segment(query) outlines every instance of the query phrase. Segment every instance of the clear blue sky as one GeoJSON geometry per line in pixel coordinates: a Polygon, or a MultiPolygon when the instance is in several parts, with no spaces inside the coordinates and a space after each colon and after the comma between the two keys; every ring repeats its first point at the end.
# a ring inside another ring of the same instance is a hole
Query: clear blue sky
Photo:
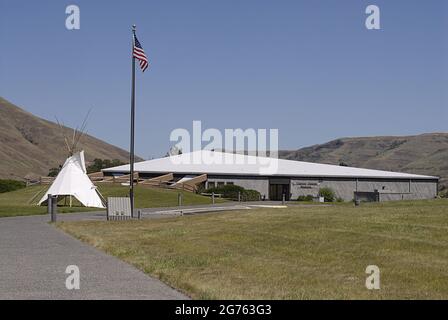
{"type": "Polygon", "coordinates": [[[130,26],[137,23],[137,34],[153,65],[144,75],[137,71],[137,131],[136,152],[143,157],[160,156],[169,149],[169,134],[173,128],[191,128],[192,120],[202,120],[205,128],[278,128],[280,148],[291,149],[313,144],[344,136],[401,135],[440,131],[447,132],[448,114],[448,4],[446,0],[416,1],[311,0],[307,1],[216,0],[158,1],[44,1],[0,0],[0,95],[39,116],[52,120],[56,116],[70,126],[78,126],[89,109],[93,107],[88,129],[89,133],[126,149],[129,144],[130,54],[130,26]],[[381,8],[381,31],[370,31],[365,28],[365,7],[374,3],[381,8]],[[65,7],[70,4],[78,4],[81,11],[81,30],[69,31],[65,28],[65,7]]]}

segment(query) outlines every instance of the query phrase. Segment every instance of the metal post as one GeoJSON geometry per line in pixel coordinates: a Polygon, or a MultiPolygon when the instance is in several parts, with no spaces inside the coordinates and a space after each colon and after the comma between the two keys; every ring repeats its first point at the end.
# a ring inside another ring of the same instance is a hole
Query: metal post
{"type": "Polygon", "coordinates": [[[50,216],[51,222],[53,222],[52,207],[52,195],[50,194],[48,194],[47,201],[47,212],[50,216]]]}
{"type": "Polygon", "coordinates": [[[48,196],[47,203],[47,210],[50,215],[50,218],[52,223],[56,222],[57,218],[56,219],[57,211],[57,196],[54,196],[49,194],[48,196]]]}
{"type": "Polygon", "coordinates": [[[215,195],[213,191],[212,194],[212,204],[215,204],[215,195]]]}
{"type": "Polygon", "coordinates": [[[134,149],[135,115],[135,58],[133,52],[134,48],[135,34],[136,27],[137,26],[133,25],[132,30],[132,52],[131,50],[132,58],[132,80],[131,103],[131,117],[130,152],[130,197],[131,217],[133,217],[134,205],[134,149]]]}
{"type": "Polygon", "coordinates": [[[282,196],[282,205],[286,204],[285,203],[285,193],[283,193],[282,196]]]}
{"type": "Polygon", "coordinates": [[[51,197],[53,198],[52,201],[52,221],[55,222],[56,222],[57,218],[56,219],[57,215],[57,201],[58,197],[56,195],[51,197]]]}
{"type": "Polygon", "coordinates": [[[178,195],[178,205],[179,207],[182,206],[182,193],[179,192],[178,195]]]}
{"type": "Polygon", "coordinates": [[[238,202],[241,202],[241,193],[239,190],[238,195],[238,202]]]}
{"type": "Polygon", "coordinates": [[[355,206],[359,206],[360,204],[360,199],[359,199],[357,194],[355,192],[355,197],[354,202],[355,206]]]}

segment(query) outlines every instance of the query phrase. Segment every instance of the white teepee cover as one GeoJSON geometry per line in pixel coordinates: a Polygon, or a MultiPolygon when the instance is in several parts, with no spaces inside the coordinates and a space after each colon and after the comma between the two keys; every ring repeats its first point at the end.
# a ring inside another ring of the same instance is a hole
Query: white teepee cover
{"type": "Polygon", "coordinates": [[[104,208],[102,201],[96,188],[87,175],[86,171],[84,155],[84,151],[77,153],[66,160],[63,166],[53,183],[49,189],[39,202],[39,205],[46,201],[49,194],[63,196],[73,196],[82,203],[85,207],[93,207],[104,208]]]}

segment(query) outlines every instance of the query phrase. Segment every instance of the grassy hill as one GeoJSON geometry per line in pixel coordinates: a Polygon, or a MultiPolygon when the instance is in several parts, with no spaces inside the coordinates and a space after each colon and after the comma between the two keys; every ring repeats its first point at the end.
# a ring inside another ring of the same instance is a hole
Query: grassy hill
{"type": "MultiPolygon", "coordinates": [[[[61,130],[57,124],[35,116],[14,105],[6,100],[0,97],[0,179],[22,179],[27,175],[47,175],[50,168],[55,167],[64,162],[67,156],[67,152],[64,146],[63,137],[61,130]]],[[[79,149],[84,149],[86,153],[86,157],[88,162],[96,158],[107,159],[117,159],[124,162],[128,162],[128,152],[91,136],[85,135],[79,145],[79,149]]],[[[66,134],[72,133],[72,129],[65,127],[66,134]]]]}
{"type": "MultiPolygon", "coordinates": [[[[343,138],[297,150],[279,151],[280,158],[332,164],[342,163],[351,166],[438,176],[442,178],[441,185],[448,186],[448,133],[430,133],[413,136],[390,136],[343,138]]],[[[37,117],[23,110],[0,97],[0,179],[22,179],[29,174],[40,175],[46,175],[49,169],[63,163],[67,156],[61,131],[57,124],[37,117]]],[[[86,134],[78,147],[85,150],[88,163],[95,158],[110,159],[118,159],[124,162],[128,162],[128,152],[86,134]]],[[[66,132],[72,132],[71,128],[65,128],[66,132]]]]}
{"type": "MultiPolygon", "coordinates": [[[[39,214],[44,214],[48,211],[46,206],[37,206],[36,204],[46,190],[50,186],[32,186],[19,190],[0,194],[0,217],[39,214]],[[34,197],[35,200],[31,202],[34,197]]],[[[174,190],[148,187],[136,186],[135,191],[135,203],[137,208],[164,207],[173,207],[178,205],[178,191],[174,190]]],[[[102,195],[106,198],[110,196],[118,197],[123,196],[127,196],[129,191],[128,187],[117,185],[100,185],[98,188],[102,195]]],[[[210,204],[211,198],[187,192],[183,192],[183,205],[187,205],[210,204]]],[[[73,201],[73,207],[64,206],[57,209],[62,213],[70,212],[89,211],[97,211],[102,209],[82,207],[77,201],[73,201]]],[[[223,201],[222,199],[216,199],[217,203],[223,201]]],[[[60,200],[60,205],[64,202],[60,200]]]]}
{"type": "Polygon", "coordinates": [[[332,164],[338,164],[343,163],[350,166],[393,171],[437,176],[441,177],[441,184],[448,187],[448,133],[432,133],[412,136],[388,136],[368,137],[342,138],[325,143],[296,150],[282,151],[278,153],[280,157],[286,159],[332,164]]]}

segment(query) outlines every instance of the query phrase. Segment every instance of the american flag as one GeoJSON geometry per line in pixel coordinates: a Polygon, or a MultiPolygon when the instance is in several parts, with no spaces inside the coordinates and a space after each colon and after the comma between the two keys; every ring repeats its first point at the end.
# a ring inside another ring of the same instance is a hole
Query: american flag
{"type": "Polygon", "coordinates": [[[134,40],[133,53],[133,57],[139,60],[140,67],[141,67],[143,73],[149,66],[148,60],[144,51],[140,43],[134,33],[134,40]]]}

